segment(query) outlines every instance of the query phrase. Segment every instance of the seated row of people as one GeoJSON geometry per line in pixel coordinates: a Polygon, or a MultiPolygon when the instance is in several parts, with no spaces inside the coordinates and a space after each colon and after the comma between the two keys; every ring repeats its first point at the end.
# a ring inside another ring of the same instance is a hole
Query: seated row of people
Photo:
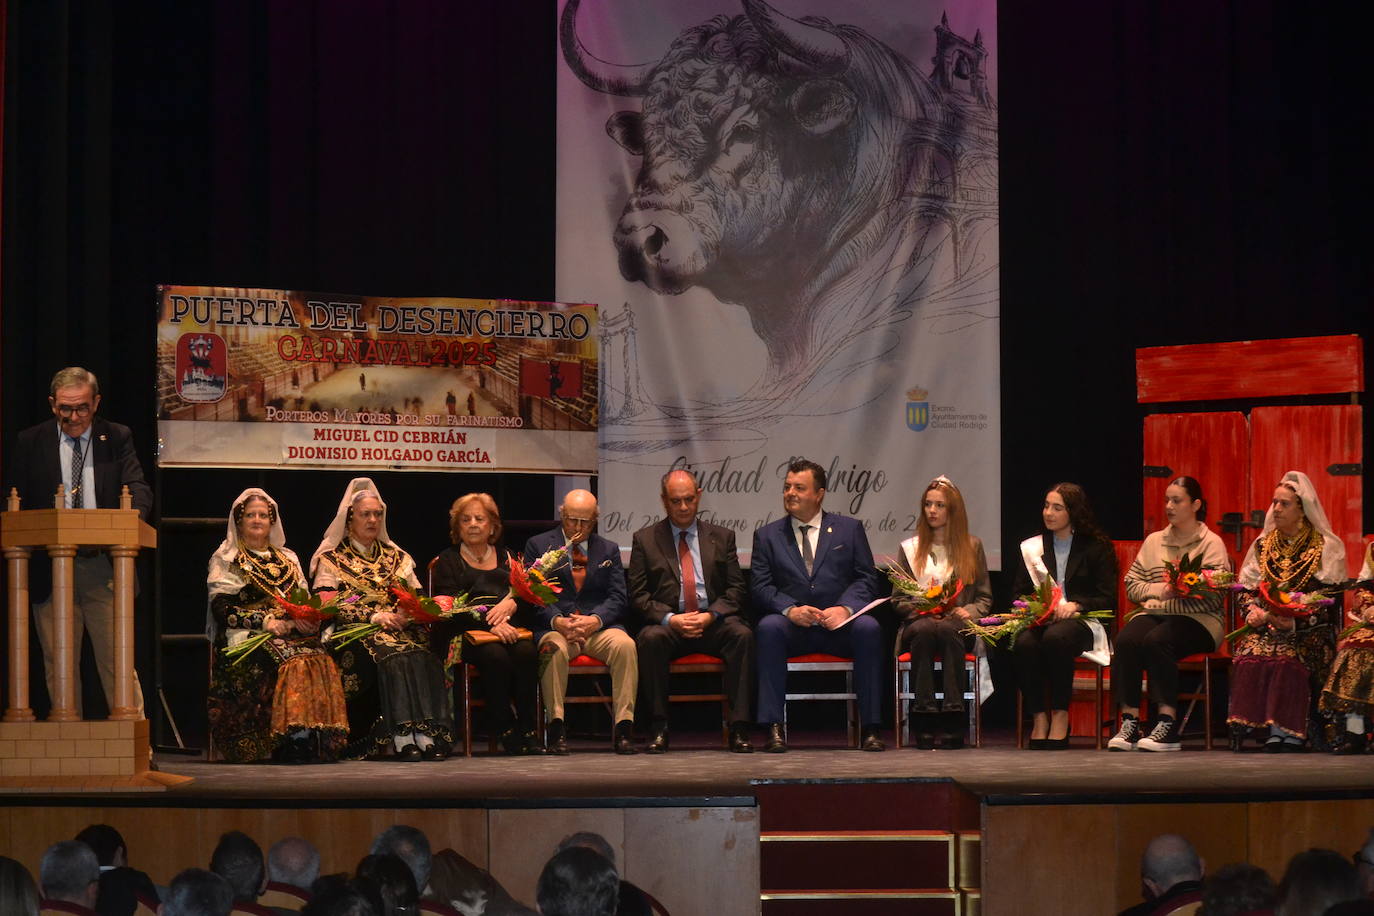
{"type": "MultiPolygon", "coordinates": [[[[893,656],[878,616],[866,611],[892,591],[876,565],[861,522],[823,510],[825,469],[798,458],[785,475],[782,517],[754,532],[750,585],[737,564],[734,532],[698,519],[701,492],[692,474],[676,469],[661,480],[665,519],[634,534],[628,573],[616,544],[595,533],[597,502],[590,492],[574,489],[562,502],[559,527],[530,539],[515,573],[497,545],[502,531],[499,509],[487,494],[466,494],[450,511],[451,546],[431,566],[434,593],[486,602],[477,612],[432,618],[416,607],[420,584],[412,558],[390,538],[382,495],[367,477],[351,481],[308,570],[311,588],[338,613],[328,621],[285,599],[307,574],[285,545],[278,506],[263,490],[247,489],[234,502],[228,533],[210,563],[211,636],[230,655],[215,666],[210,723],[219,750],[229,759],[303,761],[370,755],[406,760],[442,760],[454,741],[452,699],[445,685],[445,664],[472,663],[481,672],[488,725],[510,754],[567,753],[564,704],[569,661],[585,653],[611,669],[614,750],[635,754],[632,726],[641,685],[651,724],[647,752],[669,750],[667,674],[671,660],[698,651],[724,659],[731,751],[749,753],[753,689],[769,752],[787,751],[783,712],[788,657],[821,652],[852,658],[863,750],[880,751],[881,703],[893,656]],[[567,552],[547,573],[557,592],[538,599],[523,582],[550,551],[567,552]],[[546,744],[536,738],[537,684],[550,718],[546,744]],[[741,612],[747,591],[758,623],[753,629],[741,612]]],[[[1032,724],[1032,749],[1066,748],[1075,658],[1108,663],[1118,574],[1113,545],[1096,524],[1085,492],[1073,483],[1056,484],[1043,501],[1041,533],[1022,542],[1014,592],[1024,597],[1053,585],[1056,594],[1041,618],[1008,629],[1009,615],[994,616],[984,548],[970,531],[962,494],[943,476],[926,487],[914,535],[900,543],[890,576],[916,587],[895,589],[890,605],[899,618],[899,650],[911,653],[913,742],[921,748],[962,746],[964,706],[963,664],[944,664],[937,690],[934,661],[965,656],[978,634],[1013,633],[1010,655],[1032,724]]],[[[1286,474],[1239,577],[1250,631],[1237,640],[1231,719],[1236,729],[1269,728],[1268,750],[1303,746],[1309,697],[1322,690],[1336,647],[1329,613],[1294,619],[1272,596],[1341,582],[1345,554],[1304,474],[1286,474]]],[[[1148,537],[1125,580],[1135,611],[1117,639],[1118,692],[1124,720],[1113,749],[1177,750],[1177,662],[1191,653],[1214,650],[1223,638],[1222,589],[1180,586],[1180,568],[1199,578],[1229,568],[1224,547],[1207,525],[1199,483],[1183,476],[1167,488],[1169,527],[1148,537]],[[1157,722],[1148,730],[1139,723],[1141,672],[1147,672],[1157,722]]],[[[1322,700],[1329,712],[1349,714],[1352,736],[1371,700],[1371,666],[1363,629],[1349,639],[1322,700]]],[[[1374,598],[1357,613],[1374,617],[1374,598]]]]}

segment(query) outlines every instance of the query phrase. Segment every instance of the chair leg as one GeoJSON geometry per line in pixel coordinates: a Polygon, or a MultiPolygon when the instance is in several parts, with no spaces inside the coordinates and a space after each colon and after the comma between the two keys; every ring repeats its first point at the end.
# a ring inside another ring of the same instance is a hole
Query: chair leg
{"type": "Polygon", "coordinates": [[[1103,747],[1104,715],[1103,666],[1099,665],[1096,667],[1095,690],[1095,709],[1094,713],[1095,731],[1095,748],[1100,751],[1103,747]]]}
{"type": "Polygon", "coordinates": [[[466,663],[462,663],[462,682],[461,701],[463,721],[463,749],[465,757],[472,757],[472,725],[471,702],[471,677],[470,668],[466,663]]]}
{"type": "Polygon", "coordinates": [[[1212,662],[1211,658],[1203,658],[1203,700],[1205,720],[1204,727],[1205,744],[1203,749],[1207,751],[1212,750],[1212,695],[1211,672],[1212,662]]]}
{"type": "Polygon", "coordinates": [[[1023,699],[1020,691],[1018,687],[1016,701],[1016,747],[1019,749],[1024,748],[1023,727],[1023,699]]]}
{"type": "Polygon", "coordinates": [[[894,690],[894,747],[898,749],[903,748],[903,731],[906,724],[901,697],[903,692],[902,675],[899,662],[894,659],[894,674],[893,678],[894,690]]]}

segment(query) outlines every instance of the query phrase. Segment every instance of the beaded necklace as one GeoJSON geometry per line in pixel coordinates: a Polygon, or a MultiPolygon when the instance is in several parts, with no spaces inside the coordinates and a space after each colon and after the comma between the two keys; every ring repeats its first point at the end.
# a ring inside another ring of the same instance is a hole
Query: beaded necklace
{"type": "Polygon", "coordinates": [[[1284,537],[1276,528],[1265,536],[1260,546],[1259,564],[1264,577],[1276,586],[1285,589],[1300,588],[1306,585],[1314,573],[1321,556],[1324,543],[1322,536],[1309,524],[1304,523],[1304,530],[1291,538],[1284,537]]]}
{"type": "Polygon", "coordinates": [[[265,558],[259,556],[240,541],[237,564],[249,579],[268,595],[285,595],[295,576],[295,569],[289,559],[272,545],[268,545],[265,558]]]}

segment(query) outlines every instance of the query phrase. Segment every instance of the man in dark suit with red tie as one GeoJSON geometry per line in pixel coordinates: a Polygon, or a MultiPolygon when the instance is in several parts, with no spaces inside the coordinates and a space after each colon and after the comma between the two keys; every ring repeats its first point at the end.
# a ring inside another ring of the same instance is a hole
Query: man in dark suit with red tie
{"type": "MultiPolygon", "coordinates": [[[[21,431],[11,452],[8,487],[17,488],[25,509],[51,508],[58,484],[65,485],[65,508],[118,508],[122,487],[129,486],[133,506],[146,521],[154,500],[134,448],[130,428],[95,417],[101,400],[96,375],[80,367],[60,369],[51,380],[49,403],[55,418],[21,431]]],[[[73,561],[74,606],[78,646],[83,627],[89,632],[100,678],[110,708],[114,707],[112,562],[100,550],[82,549],[73,561]]],[[[55,635],[52,631],[50,588],[46,563],[31,562],[31,593],[41,600],[33,606],[36,627],[44,658],[49,694],[53,694],[55,635]]],[[[135,672],[135,708],[143,712],[142,691],[135,672]]],[[[81,689],[78,671],[75,697],[80,711],[81,689]]]]}
{"type": "Polygon", "coordinates": [[[753,634],[739,611],[746,587],[738,561],[733,531],[697,519],[701,491],[690,472],[678,469],[663,476],[660,492],[667,518],[635,533],[627,576],[630,602],[647,623],[637,637],[641,680],[653,719],[648,754],[668,751],[668,684],[670,661],[687,654],[703,653],[723,658],[726,668],[726,689],[730,723],[730,750],[741,754],[752,751],[748,735],[753,634]]]}
{"type": "Polygon", "coordinates": [[[525,563],[530,566],[549,550],[567,547],[568,561],[554,570],[553,578],[562,588],[557,601],[538,610],[537,621],[542,633],[536,634],[541,652],[550,658],[541,678],[543,700],[550,717],[546,740],[550,753],[568,754],[563,716],[570,659],[584,653],[605,663],[611,672],[614,725],[613,746],[617,754],[634,754],[633,724],[638,675],[635,643],[622,624],[627,611],[625,576],[618,544],[593,533],[598,514],[596,496],[579,488],[566,494],[560,509],[560,527],[530,538],[525,547],[525,563]]]}
{"type": "Polygon", "coordinates": [[[785,516],[755,531],[751,564],[751,595],[758,618],[759,719],[770,731],[764,751],[777,753],[787,751],[783,724],[788,657],[819,652],[852,658],[862,733],[860,747],[867,752],[885,750],[880,737],[882,678],[891,657],[891,647],[884,651],[881,625],[870,613],[850,620],[878,595],[878,576],[864,528],[857,519],[821,511],[826,481],[825,469],[813,462],[798,458],[789,465],[783,490],[785,516]]]}

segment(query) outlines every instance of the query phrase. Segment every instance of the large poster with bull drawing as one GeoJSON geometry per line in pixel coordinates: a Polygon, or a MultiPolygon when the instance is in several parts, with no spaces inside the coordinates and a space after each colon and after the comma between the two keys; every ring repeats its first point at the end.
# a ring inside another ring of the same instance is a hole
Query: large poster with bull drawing
{"type": "Polygon", "coordinates": [[[816,460],[830,471],[825,508],[864,519],[876,554],[890,556],[914,528],[924,485],[943,473],[959,484],[993,569],[1000,568],[999,281],[995,0],[882,4],[852,0],[563,0],[558,13],[558,298],[599,303],[602,364],[599,451],[602,530],[625,546],[632,531],[661,517],[659,477],[671,467],[689,467],[703,486],[703,517],[733,528],[746,552],[755,528],[780,515],[784,468],[795,455],[816,460]]]}

